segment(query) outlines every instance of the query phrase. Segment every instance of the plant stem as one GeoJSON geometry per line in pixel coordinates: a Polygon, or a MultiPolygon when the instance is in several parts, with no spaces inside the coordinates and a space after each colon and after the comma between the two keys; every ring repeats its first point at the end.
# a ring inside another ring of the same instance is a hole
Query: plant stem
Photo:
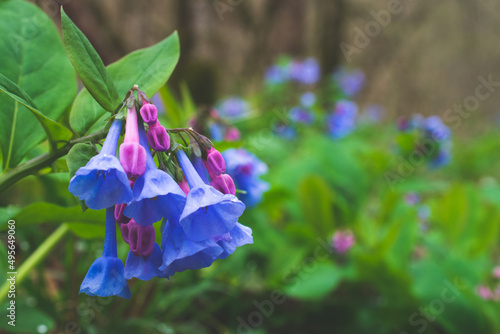
{"type": "Polygon", "coordinates": [[[58,159],[66,155],[73,146],[78,143],[89,142],[95,142],[106,137],[107,131],[102,130],[93,134],[76,139],[69,142],[64,146],[50,153],[46,153],[24,163],[14,168],[8,170],[0,176],[0,194],[9,187],[21,179],[27,176],[35,173],[39,170],[50,165],[58,159]]]}
{"type": "MultiPolygon", "coordinates": [[[[29,272],[30,272],[32,268],[39,264],[41,260],[43,260],[49,252],[61,239],[69,230],[68,225],[66,224],[62,224],[41,244],[23,264],[19,269],[16,276],[16,286],[18,286],[29,272]]],[[[10,285],[7,280],[0,288],[0,305],[8,294],[9,289],[10,285]]]]}

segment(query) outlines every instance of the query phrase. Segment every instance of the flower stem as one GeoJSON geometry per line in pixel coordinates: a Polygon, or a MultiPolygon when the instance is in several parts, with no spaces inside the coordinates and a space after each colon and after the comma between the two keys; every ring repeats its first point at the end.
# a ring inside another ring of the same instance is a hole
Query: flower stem
{"type": "MultiPolygon", "coordinates": [[[[49,252],[61,239],[69,230],[68,225],[66,224],[62,224],[31,254],[21,266],[17,272],[16,279],[16,285],[19,286],[19,285],[30,271],[34,267],[40,263],[46,256],[49,252]]],[[[9,289],[10,285],[7,280],[0,288],[0,305],[8,294],[9,289]]]]}
{"type": "Polygon", "coordinates": [[[106,137],[107,131],[102,130],[93,134],[76,139],[69,142],[64,146],[50,153],[45,153],[14,168],[10,169],[1,175],[0,176],[0,194],[9,187],[21,179],[27,176],[35,173],[39,170],[50,165],[60,158],[66,155],[73,146],[78,143],[89,142],[96,142],[106,137]]]}

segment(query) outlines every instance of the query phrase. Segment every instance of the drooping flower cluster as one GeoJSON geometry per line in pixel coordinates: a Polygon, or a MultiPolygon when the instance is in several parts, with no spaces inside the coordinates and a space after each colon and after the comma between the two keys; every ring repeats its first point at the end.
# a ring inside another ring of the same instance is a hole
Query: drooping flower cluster
{"type": "Polygon", "coordinates": [[[439,116],[431,116],[427,118],[417,114],[409,118],[400,118],[397,125],[400,132],[398,139],[399,148],[402,153],[407,154],[417,153],[427,159],[429,167],[434,168],[442,167],[448,164],[451,160],[451,131],[449,127],[445,125],[439,116]]]}
{"type": "Polygon", "coordinates": [[[245,192],[238,197],[249,207],[257,205],[262,199],[263,193],[269,189],[269,185],[267,182],[260,180],[260,176],[266,173],[268,169],[266,164],[260,160],[253,154],[244,149],[228,149],[221,154],[226,162],[227,172],[234,180],[237,188],[245,192]]]}
{"type": "Polygon", "coordinates": [[[178,272],[208,267],[216,260],[225,258],[234,252],[237,247],[253,242],[251,229],[237,222],[246,207],[235,195],[236,191],[232,178],[224,173],[226,169],[224,158],[207,139],[190,129],[176,129],[170,131],[180,131],[189,136],[190,140],[189,146],[185,148],[177,144],[171,146],[171,139],[168,132],[159,122],[156,108],[141,90],[134,96],[135,87],[126,100],[126,127],[124,140],[119,149],[119,158],[115,157],[124,117],[116,115],[100,153],[78,170],[70,182],[69,190],[90,208],[95,210],[106,209],[106,231],[103,255],[92,264],[81,286],[80,293],[101,296],[115,295],[127,298],[131,296],[126,280],[135,277],[142,280],[148,280],[154,277],[169,277],[178,272]],[[115,223],[119,225],[123,240],[128,244],[130,249],[125,266],[117,256],[117,248],[115,223]],[[155,243],[155,229],[153,224],[161,222],[161,245],[155,243]],[[150,150],[158,157],[159,169],[150,150]],[[183,150],[190,152],[190,158],[183,150]],[[140,117],[136,112],[140,108],[140,117]]]}

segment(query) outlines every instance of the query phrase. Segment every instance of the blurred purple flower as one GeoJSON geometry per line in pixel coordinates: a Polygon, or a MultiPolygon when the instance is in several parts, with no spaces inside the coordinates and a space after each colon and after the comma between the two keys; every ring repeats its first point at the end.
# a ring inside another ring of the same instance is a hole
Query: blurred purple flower
{"type": "Polygon", "coordinates": [[[407,193],[405,197],[405,202],[409,205],[413,205],[411,206],[418,204],[420,201],[420,197],[418,194],[414,193],[407,193]]]}
{"type": "Polygon", "coordinates": [[[291,79],[290,78],[290,68],[289,64],[277,64],[270,66],[267,70],[265,74],[265,82],[268,84],[281,84],[286,82],[291,79]]]}
{"type": "Polygon", "coordinates": [[[313,106],[316,102],[316,97],[314,93],[310,92],[305,92],[307,93],[302,94],[300,98],[301,103],[303,107],[309,108],[313,106]]]}
{"type": "Polygon", "coordinates": [[[314,122],[314,115],[311,111],[306,109],[302,107],[293,107],[289,112],[289,117],[293,122],[306,124],[310,124],[314,122]]]}
{"type": "Polygon", "coordinates": [[[340,254],[346,253],[355,243],[355,238],[351,230],[344,230],[342,231],[336,231],[333,236],[332,239],[332,246],[334,250],[334,251],[340,254]]]}
{"type": "Polygon", "coordinates": [[[332,138],[337,139],[343,138],[349,134],[355,129],[356,123],[356,118],[358,110],[357,104],[351,101],[345,100],[340,100],[335,106],[334,112],[330,114],[327,118],[327,124],[330,134],[332,138]]]}
{"type": "Polygon", "coordinates": [[[296,81],[305,85],[309,85],[314,84],[320,79],[320,68],[318,63],[315,58],[310,57],[301,62],[297,61],[292,62],[291,69],[291,75],[292,79],[296,81]]]}
{"type": "Polygon", "coordinates": [[[362,88],[365,81],[365,76],[363,72],[359,69],[349,70],[343,67],[333,74],[333,78],[341,90],[347,97],[351,97],[357,94],[362,88]]]}
{"type": "Polygon", "coordinates": [[[377,104],[370,104],[363,109],[362,116],[365,120],[371,123],[377,123],[381,121],[384,117],[386,112],[385,108],[381,105],[377,104]]]}
{"type": "Polygon", "coordinates": [[[250,112],[250,107],[248,103],[242,99],[238,97],[233,96],[221,102],[218,108],[219,113],[221,118],[228,119],[237,119],[247,117],[250,112]]]}
{"type": "Polygon", "coordinates": [[[500,279],[500,266],[496,266],[495,268],[494,266],[493,272],[493,274],[492,272],[494,278],[500,279]]]}
{"type": "Polygon", "coordinates": [[[267,182],[260,180],[260,176],[266,173],[268,169],[266,164],[264,163],[253,154],[244,149],[227,149],[222,154],[226,163],[226,168],[227,174],[231,176],[235,183],[237,188],[246,192],[245,194],[240,194],[239,198],[249,207],[257,205],[262,199],[263,193],[269,189],[269,185],[267,182]]]}

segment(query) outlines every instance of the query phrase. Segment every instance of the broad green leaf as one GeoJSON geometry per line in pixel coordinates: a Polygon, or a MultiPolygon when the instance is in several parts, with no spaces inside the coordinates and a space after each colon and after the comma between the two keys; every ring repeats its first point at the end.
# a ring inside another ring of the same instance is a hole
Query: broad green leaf
{"type": "Polygon", "coordinates": [[[314,260],[310,263],[304,264],[304,266],[300,272],[294,277],[289,285],[285,287],[284,292],[288,295],[300,299],[313,300],[327,297],[330,292],[340,283],[342,276],[341,270],[329,262],[319,262],[318,260],[314,260]]]}
{"type": "MultiPolygon", "coordinates": [[[[63,48],[58,32],[50,18],[36,6],[28,2],[17,0],[6,0],[0,2],[0,48],[2,55],[0,65],[0,72],[29,95],[38,108],[36,109],[49,119],[58,120],[68,108],[77,93],[76,76],[63,48]]],[[[18,165],[29,150],[46,138],[42,127],[37,119],[30,110],[5,94],[0,94],[0,143],[2,151],[2,164],[5,169],[18,165]]]]}
{"type": "Polygon", "coordinates": [[[334,201],[334,195],[331,189],[329,188],[324,179],[318,176],[306,176],[299,185],[299,198],[303,213],[304,218],[307,220],[307,224],[312,228],[314,228],[318,235],[327,235],[333,231],[334,227],[333,205],[334,201]]]}
{"type": "MultiPolygon", "coordinates": [[[[179,42],[177,33],[175,32],[163,41],[153,46],[135,51],[107,67],[108,71],[118,90],[119,97],[123,99],[129,89],[136,85],[150,97],[160,89],[166,82],[170,76],[179,58],[179,42]]],[[[74,103],[70,116],[70,123],[73,130],[80,135],[84,135],[92,131],[94,127],[104,127],[104,121],[108,116],[105,111],[92,97],[86,89],[83,89],[77,97],[74,103]]]]}
{"type": "Polygon", "coordinates": [[[81,238],[90,239],[103,238],[105,233],[105,226],[104,221],[100,224],[81,223],[76,222],[72,223],[68,223],[68,228],[76,235],[81,238]]]}
{"type": "MultiPolygon", "coordinates": [[[[15,213],[8,219],[14,219],[17,227],[47,223],[54,223],[58,224],[63,222],[70,223],[79,223],[104,224],[105,220],[105,211],[103,210],[98,211],[90,210],[84,214],[79,206],[65,207],[43,202],[39,202],[29,205],[20,211],[15,213]]],[[[2,225],[0,230],[5,230],[6,225],[2,225]]]]}
{"type": "Polygon", "coordinates": [[[119,102],[119,96],[117,90],[100,57],[85,36],[71,20],[61,8],[61,20],[64,44],[70,60],[77,73],[85,86],[95,100],[107,111],[113,112],[119,102]]]}
{"type": "Polygon", "coordinates": [[[51,145],[51,147],[55,149],[71,139],[73,134],[69,129],[44,115],[39,111],[34,103],[27,93],[6,77],[0,73],[0,92],[4,93],[30,110],[40,123],[45,131],[51,145]]]}
{"type": "Polygon", "coordinates": [[[89,144],[83,143],[79,143],[72,147],[67,156],[66,161],[69,170],[70,178],[74,176],[76,171],[81,167],[85,166],[90,159],[97,154],[95,147],[89,144]]]}

